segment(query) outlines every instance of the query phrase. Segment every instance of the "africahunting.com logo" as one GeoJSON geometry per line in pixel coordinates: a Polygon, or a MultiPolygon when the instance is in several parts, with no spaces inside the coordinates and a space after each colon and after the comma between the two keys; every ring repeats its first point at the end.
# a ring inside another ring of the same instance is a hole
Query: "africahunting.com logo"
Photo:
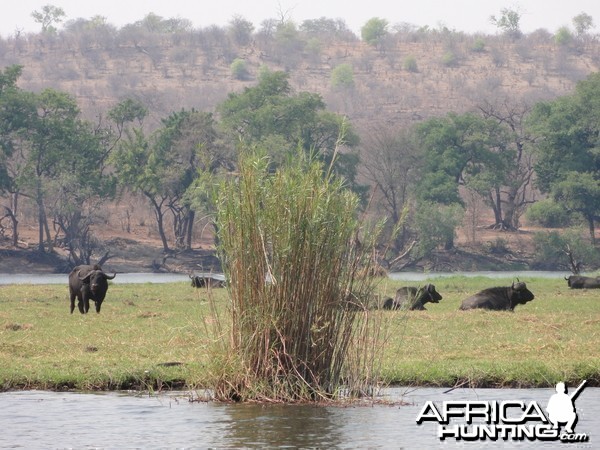
{"type": "Polygon", "coordinates": [[[566,385],[561,382],[556,385],[556,393],[551,396],[544,409],[537,401],[526,402],[518,400],[496,401],[444,401],[437,405],[431,401],[427,401],[416,418],[416,423],[420,425],[424,422],[438,422],[437,436],[442,440],[451,439],[468,441],[483,440],[533,440],[573,442],[587,442],[590,436],[585,433],[575,433],[574,429],[578,419],[574,401],[586,384],[585,379],[572,394],[568,395],[566,385]]]}

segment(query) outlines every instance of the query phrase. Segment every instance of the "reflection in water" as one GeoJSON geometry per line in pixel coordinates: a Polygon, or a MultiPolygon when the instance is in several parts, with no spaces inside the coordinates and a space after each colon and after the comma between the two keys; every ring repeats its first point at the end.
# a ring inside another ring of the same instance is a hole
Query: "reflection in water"
{"type": "MultiPolygon", "coordinates": [[[[408,393],[403,389],[389,389],[388,398],[409,401],[407,405],[388,405],[329,407],[288,405],[226,404],[189,402],[189,395],[182,393],[137,396],[114,393],[89,394],[30,391],[0,393],[0,448],[176,448],[263,448],[267,447],[318,448],[465,448],[532,448],[565,448],[562,442],[479,441],[475,442],[440,441],[436,435],[436,423],[417,425],[415,420],[424,403],[429,400],[439,403],[446,400],[509,400],[536,401],[545,406],[554,388],[521,390],[511,389],[458,389],[447,392],[440,388],[420,388],[408,393]]],[[[600,389],[587,387],[575,401],[579,418],[575,431],[590,434],[589,448],[600,448],[600,438],[596,430],[600,429],[600,389]]]]}
{"type": "Polygon", "coordinates": [[[330,408],[310,406],[286,405],[271,405],[267,406],[255,405],[233,405],[225,407],[230,418],[228,429],[228,444],[234,447],[250,446],[255,447],[297,447],[308,448],[325,447],[330,448],[339,447],[343,441],[340,430],[331,420],[332,413],[330,408]]]}

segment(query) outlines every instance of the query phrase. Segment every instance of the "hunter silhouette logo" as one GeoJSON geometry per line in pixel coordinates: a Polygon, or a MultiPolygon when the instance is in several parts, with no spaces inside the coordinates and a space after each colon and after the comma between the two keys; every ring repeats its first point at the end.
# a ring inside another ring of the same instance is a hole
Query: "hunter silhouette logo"
{"type": "Polygon", "coordinates": [[[588,380],[584,380],[578,387],[572,395],[568,396],[565,384],[561,382],[557,383],[556,388],[556,394],[553,394],[550,399],[546,408],[549,418],[553,425],[553,429],[559,429],[559,423],[566,423],[565,431],[570,434],[574,433],[573,429],[578,418],[574,404],[575,399],[581,391],[588,380]]]}
{"type": "Polygon", "coordinates": [[[545,409],[535,401],[525,402],[520,400],[496,401],[443,401],[440,407],[431,401],[427,401],[416,418],[416,422],[419,426],[422,422],[431,421],[438,423],[437,435],[440,440],[451,439],[470,441],[489,439],[495,441],[499,439],[508,440],[535,440],[573,442],[587,442],[590,436],[585,433],[575,433],[574,428],[578,418],[574,404],[576,397],[581,393],[587,381],[585,379],[570,396],[564,382],[556,383],[556,393],[551,396],[545,409]],[[564,430],[560,431],[563,424],[564,430]]]}

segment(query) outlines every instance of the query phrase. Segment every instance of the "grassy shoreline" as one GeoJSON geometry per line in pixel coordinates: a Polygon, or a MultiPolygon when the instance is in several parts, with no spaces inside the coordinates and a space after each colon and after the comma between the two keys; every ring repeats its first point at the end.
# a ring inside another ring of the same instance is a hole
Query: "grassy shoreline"
{"type": "MultiPolygon", "coordinates": [[[[0,285],[0,391],[23,389],[71,390],[123,390],[203,389],[207,383],[216,360],[211,354],[210,336],[205,322],[211,316],[207,290],[193,288],[184,282],[164,284],[112,284],[100,314],[69,314],[67,285],[0,285]]],[[[439,304],[427,305],[428,311],[374,311],[369,314],[385,314],[385,326],[388,332],[380,370],[384,382],[398,385],[494,387],[550,387],[560,380],[572,384],[586,378],[589,386],[600,386],[600,290],[570,290],[563,279],[524,279],[537,298],[512,312],[458,311],[459,303],[469,295],[487,287],[509,285],[512,279],[491,279],[484,277],[452,277],[436,278],[433,273],[430,279],[444,298],[439,304]]],[[[378,282],[378,292],[390,296],[400,285],[419,285],[383,279],[378,282]]],[[[227,302],[227,290],[213,290],[215,304],[224,309],[227,302]]]]}

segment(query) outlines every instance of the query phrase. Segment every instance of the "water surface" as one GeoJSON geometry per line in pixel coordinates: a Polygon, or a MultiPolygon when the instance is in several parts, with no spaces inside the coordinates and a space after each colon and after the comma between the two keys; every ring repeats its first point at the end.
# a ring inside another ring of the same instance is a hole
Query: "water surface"
{"type": "MultiPolygon", "coordinates": [[[[403,272],[391,273],[387,276],[392,280],[405,281],[421,281],[453,276],[500,278],[519,278],[524,281],[530,278],[561,278],[571,274],[566,272],[546,271],[520,271],[516,272],[500,271],[477,271],[473,272],[432,272],[428,273],[418,272],[403,272]]],[[[189,282],[189,276],[185,274],[165,273],[118,273],[116,278],[112,282],[116,284],[154,283],[189,282]]],[[[68,284],[68,274],[0,274],[0,285],[15,284],[68,284]]],[[[194,273],[199,276],[211,276],[218,279],[224,279],[223,274],[205,273],[194,273]]]]}
{"type": "MultiPolygon", "coordinates": [[[[436,435],[437,423],[416,424],[416,418],[427,400],[439,403],[449,400],[510,400],[535,401],[545,406],[554,389],[456,389],[449,392],[442,388],[393,388],[385,391],[385,399],[396,401],[403,399],[407,404],[375,404],[368,406],[325,407],[321,406],[230,404],[190,402],[195,393],[174,393],[154,395],[138,395],[119,393],[63,393],[39,391],[0,392],[0,448],[286,448],[391,448],[395,449],[434,448],[575,448],[560,442],[483,441],[469,442],[452,440],[440,441],[436,435]]],[[[578,444],[577,448],[600,448],[600,388],[585,388],[577,398],[576,405],[579,418],[575,432],[589,434],[590,440],[585,444],[578,444]]]]}

